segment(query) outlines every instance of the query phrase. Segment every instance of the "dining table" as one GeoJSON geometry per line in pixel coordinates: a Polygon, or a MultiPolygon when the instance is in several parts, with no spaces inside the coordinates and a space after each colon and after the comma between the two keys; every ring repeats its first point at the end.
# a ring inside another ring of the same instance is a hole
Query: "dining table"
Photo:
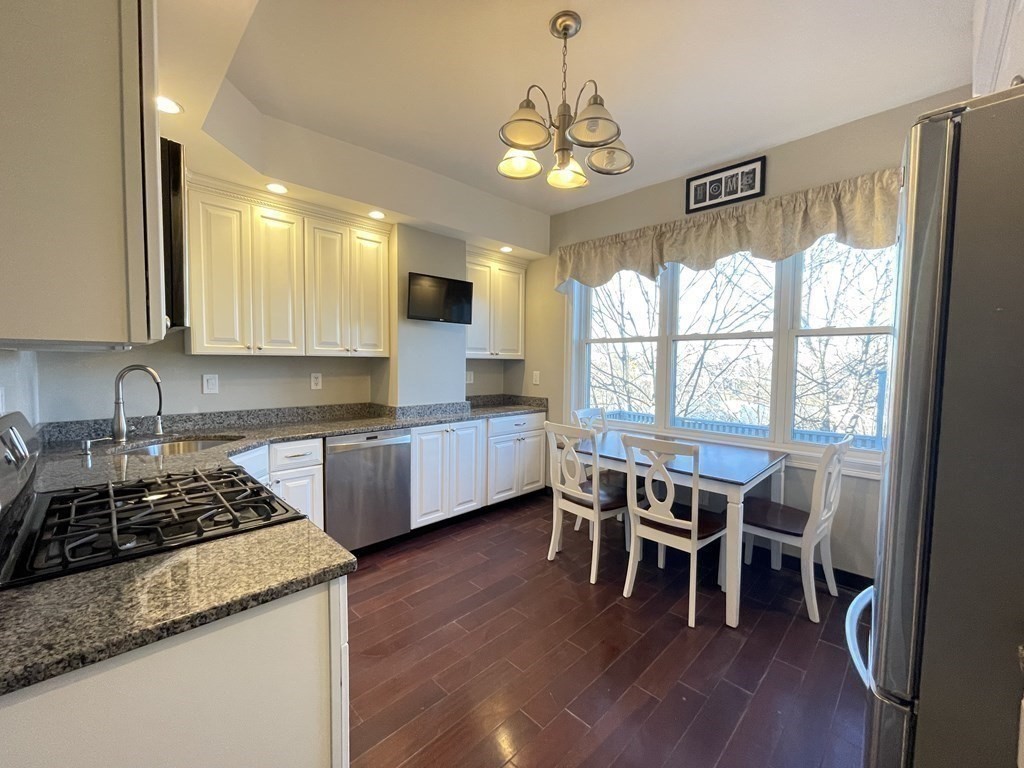
{"type": "MultiPolygon", "coordinates": [[[[771,479],[771,500],[781,503],[784,493],[784,470],[788,454],[784,452],[734,444],[685,440],[637,432],[638,435],[678,441],[699,447],[698,489],[724,496],[726,500],[725,567],[726,623],[731,627],[738,627],[739,620],[743,527],[743,507],[745,494],[767,479],[771,479]]],[[[616,429],[597,433],[596,445],[587,440],[575,447],[581,461],[595,464],[601,469],[611,469],[626,473],[627,458],[622,436],[627,433],[616,429]]],[[[691,456],[678,456],[665,465],[672,482],[678,486],[693,487],[693,461],[691,456]]],[[[649,466],[641,454],[635,459],[638,466],[649,466]]],[[[776,564],[776,556],[773,551],[773,568],[776,564]]]]}

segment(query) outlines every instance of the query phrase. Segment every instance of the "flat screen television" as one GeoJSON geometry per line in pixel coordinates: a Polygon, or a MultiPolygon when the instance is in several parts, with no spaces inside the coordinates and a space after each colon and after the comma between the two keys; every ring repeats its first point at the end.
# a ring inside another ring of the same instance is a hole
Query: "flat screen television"
{"type": "Polygon", "coordinates": [[[472,282],[410,272],[409,276],[407,317],[412,319],[463,324],[472,324],[472,282]]]}

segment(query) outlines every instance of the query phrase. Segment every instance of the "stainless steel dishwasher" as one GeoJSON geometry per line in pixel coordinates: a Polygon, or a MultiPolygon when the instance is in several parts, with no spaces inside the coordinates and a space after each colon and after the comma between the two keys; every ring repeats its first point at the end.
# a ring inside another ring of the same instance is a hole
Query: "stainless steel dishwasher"
{"type": "Polygon", "coordinates": [[[411,438],[409,429],[328,438],[326,442],[326,494],[325,527],[327,533],[348,549],[356,549],[401,535],[411,530],[410,483],[411,438]]]}

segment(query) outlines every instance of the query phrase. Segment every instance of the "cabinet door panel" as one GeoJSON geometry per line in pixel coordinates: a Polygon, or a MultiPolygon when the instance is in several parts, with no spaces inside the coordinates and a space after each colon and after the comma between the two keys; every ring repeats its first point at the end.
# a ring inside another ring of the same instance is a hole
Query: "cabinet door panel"
{"type": "Polygon", "coordinates": [[[206,193],[189,191],[189,206],[190,295],[192,307],[191,348],[192,353],[223,354],[251,354],[251,302],[252,288],[250,267],[251,249],[251,210],[248,204],[206,193]]]}
{"type": "Polygon", "coordinates": [[[458,515],[478,508],[486,504],[486,427],[484,421],[453,423],[449,437],[450,444],[448,476],[450,480],[449,489],[450,515],[458,515]]]}
{"type": "Polygon", "coordinates": [[[352,351],[361,356],[387,356],[389,352],[389,326],[387,317],[388,301],[388,240],[384,236],[369,232],[353,231],[352,236],[351,266],[349,270],[349,316],[352,351]]]}
{"type": "Polygon", "coordinates": [[[347,353],[351,346],[348,320],[347,277],[349,266],[349,242],[350,234],[347,228],[329,222],[307,219],[305,223],[306,285],[306,355],[339,355],[347,353]]]}
{"type": "Polygon", "coordinates": [[[447,445],[446,427],[439,426],[412,430],[411,503],[411,527],[415,528],[447,517],[445,500],[447,445]]]}
{"type": "Polygon", "coordinates": [[[519,444],[519,460],[520,484],[519,493],[525,493],[539,489],[545,486],[545,433],[541,431],[535,431],[522,434],[519,444]]]}
{"type": "Polygon", "coordinates": [[[517,451],[517,435],[508,435],[489,439],[488,444],[487,469],[488,483],[488,503],[492,504],[516,496],[519,492],[518,488],[517,451]]]}
{"type": "Polygon", "coordinates": [[[253,259],[253,315],[254,339],[257,353],[280,355],[301,355],[305,353],[304,330],[304,279],[301,217],[265,208],[255,208],[254,214],[253,259]]]}
{"type": "Polygon", "coordinates": [[[491,348],[497,355],[507,358],[524,358],[523,335],[525,275],[521,269],[495,264],[492,268],[492,298],[494,309],[492,315],[491,348]]]}
{"type": "Polygon", "coordinates": [[[324,495],[323,466],[316,466],[275,472],[271,476],[271,488],[274,493],[297,510],[308,516],[312,522],[323,530],[324,524],[324,495]]]}
{"type": "Polygon", "coordinates": [[[467,280],[473,284],[472,315],[472,323],[466,330],[467,349],[467,357],[489,357],[491,349],[490,345],[491,339],[491,269],[489,265],[472,261],[467,261],[467,280]]]}

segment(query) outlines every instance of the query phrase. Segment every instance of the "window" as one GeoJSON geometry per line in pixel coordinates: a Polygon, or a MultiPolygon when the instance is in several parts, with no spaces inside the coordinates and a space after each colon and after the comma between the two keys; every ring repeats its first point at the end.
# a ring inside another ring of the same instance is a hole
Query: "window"
{"type": "Polygon", "coordinates": [[[658,284],[632,272],[620,272],[607,284],[590,291],[589,326],[586,341],[588,405],[603,407],[618,420],[653,425],[655,414],[655,387],[660,319],[658,284]]]}
{"type": "Polygon", "coordinates": [[[774,265],[742,252],[718,261],[711,270],[695,271],[674,263],[654,282],[632,272],[621,272],[599,289],[578,288],[575,302],[577,337],[573,401],[575,407],[604,406],[610,421],[649,425],[663,431],[722,435],[776,444],[826,444],[853,433],[857,449],[881,450],[885,433],[884,403],[893,343],[896,247],[865,252],[840,244],[830,234],[796,256],[774,265]]]}

